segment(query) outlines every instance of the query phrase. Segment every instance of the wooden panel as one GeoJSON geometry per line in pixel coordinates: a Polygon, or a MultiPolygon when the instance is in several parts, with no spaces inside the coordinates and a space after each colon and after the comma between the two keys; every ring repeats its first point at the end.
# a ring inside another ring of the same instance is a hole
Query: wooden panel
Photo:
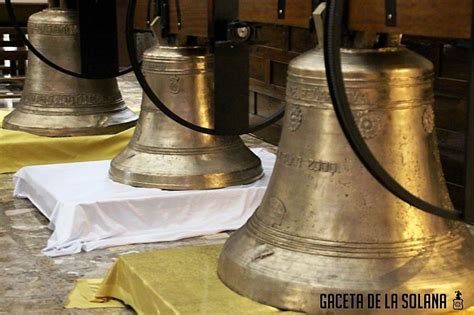
{"type": "Polygon", "coordinates": [[[310,27],[310,21],[312,10],[312,0],[286,0],[286,8],[285,19],[278,19],[278,0],[239,0],[239,19],[243,21],[265,23],[281,25],[296,26],[306,28],[310,27]]]}
{"type": "Polygon", "coordinates": [[[178,28],[178,24],[176,6],[176,1],[169,1],[170,15],[170,32],[175,34],[205,37],[212,36],[212,13],[212,0],[180,0],[180,6],[182,21],[181,29],[178,28]]]}
{"type": "Polygon", "coordinates": [[[126,12],[127,8],[128,0],[117,0],[117,33],[118,41],[119,67],[127,67],[130,63],[127,49],[125,29],[126,29],[126,12]]]}
{"type": "Polygon", "coordinates": [[[465,205],[464,196],[464,187],[459,185],[448,182],[447,183],[447,187],[452,201],[455,208],[458,209],[464,209],[464,203],[465,205]]]}
{"type": "Polygon", "coordinates": [[[255,56],[251,55],[250,58],[249,68],[250,76],[251,78],[264,82],[265,80],[265,59],[255,56]]]}
{"type": "Polygon", "coordinates": [[[469,76],[469,67],[466,66],[469,64],[469,50],[465,47],[458,47],[451,45],[443,45],[442,54],[440,57],[440,61],[441,65],[439,73],[439,77],[444,77],[452,79],[463,80],[468,80],[469,76]]]}
{"type": "MultiPolygon", "coordinates": [[[[147,20],[148,14],[148,0],[137,0],[136,10],[135,14],[134,23],[135,29],[142,30],[148,30],[147,20]]],[[[123,21],[125,22],[126,12],[128,5],[128,1],[120,0],[116,3],[119,11],[125,10],[125,14],[123,15],[124,19],[123,21]]],[[[153,20],[154,12],[153,8],[155,8],[155,1],[152,1],[150,8],[150,14],[153,20]]]]}
{"type": "MultiPolygon", "coordinates": [[[[350,30],[384,32],[435,37],[458,38],[469,38],[470,32],[470,24],[471,0],[408,0],[398,1],[397,14],[397,27],[386,27],[385,22],[385,9],[384,0],[350,0],[349,25],[350,30]]],[[[286,0],[286,10],[285,19],[278,19],[278,0],[239,0],[239,19],[243,21],[310,28],[312,5],[312,0],[286,0]]],[[[182,24],[182,30],[178,29],[177,23],[175,2],[170,0],[170,29],[172,33],[207,37],[212,35],[212,0],[181,0],[182,24]]]]}
{"type": "Polygon", "coordinates": [[[263,94],[257,94],[257,105],[258,103],[256,114],[261,117],[267,117],[272,115],[283,106],[285,105],[285,101],[278,98],[277,98],[263,94]]]}
{"type": "Polygon", "coordinates": [[[281,63],[276,61],[272,61],[271,64],[271,74],[270,83],[277,86],[284,87],[286,86],[287,74],[288,68],[288,64],[286,63],[281,63]]]}
{"type": "Polygon", "coordinates": [[[441,128],[462,132],[465,130],[467,121],[466,120],[466,101],[458,97],[450,97],[442,95],[436,95],[435,111],[436,125],[441,128]]]}
{"type": "Polygon", "coordinates": [[[286,51],[286,50],[275,49],[270,47],[264,46],[252,46],[250,50],[250,53],[257,56],[262,57],[268,58],[272,60],[278,61],[284,63],[288,63],[294,58],[298,56],[299,54],[291,52],[286,51]]]}
{"type": "Polygon", "coordinates": [[[251,78],[250,81],[250,87],[251,91],[253,91],[257,93],[266,95],[281,100],[285,100],[286,93],[286,89],[276,86],[266,84],[251,78]]]}
{"type": "MultiPolygon", "coordinates": [[[[457,38],[470,38],[470,24],[471,0],[408,0],[398,1],[397,14],[397,27],[386,27],[385,22],[385,9],[384,0],[350,0],[349,25],[350,30],[396,33],[434,37],[457,38]]],[[[312,5],[312,0],[286,0],[286,10],[285,19],[278,19],[278,0],[239,0],[239,19],[243,21],[310,28],[312,5]]],[[[212,36],[212,0],[181,0],[182,26],[181,30],[178,29],[175,1],[170,1],[170,29],[172,33],[205,37],[212,36]]],[[[139,11],[144,12],[142,6],[139,2],[139,11]]]]}
{"type": "MultiPolygon", "coordinates": [[[[280,122],[279,122],[261,130],[257,132],[253,133],[254,136],[265,141],[274,145],[278,145],[279,143],[281,133],[282,129],[281,126],[281,119],[280,122]]],[[[250,122],[253,124],[261,122],[262,118],[256,115],[250,115],[250,122]]]]}
{"type": "Polygon", "coordinates": [[[315,32],[309,32],[308,30],[300,28],[290,28],[291,33],[290,34],[290,41],[289,45],[290,47],[290,51],[298,53],[303,53],[316,47],[317,43],[316,34],[315,32]]]}
{"type": "Polygon", "coordinates": [[[398,17],[397,22],[398,27],[389,27],[385,26],[385,0],[350,0],[349,28],[353,30],[368,30],[380,32],[399,33],[411,35],[454,38],[470,38],[471,12],[471,0],[403,0],[397,2],[397,13],[398,17]]]}
{"type": "MultiPolygon", "coordinates": [[[[36,3],[18,3],[18,1],[12,1],[14,8],[16,17],[19,24],[23,26],[26,25],[28,19],[30,15],[40,11],[48,6],[46,1],[39,1],[36,3]]],[[[6,4],[0,3],[0,26],[10,26],[11,24],[10,19],[7,13],[5,5],[6,4]]]]}
{"type": "Polygon", "coordinates": [[[265,25],[255,29],[255,34],[258,41],[258,46],[265,46],[280,49],[288,49],[288,28],[283,26],[269,25],[265,25]]]}
{"type": "MultiPolygon", "coordinates": [[[[397,14],[397,27],[386,27],[385,22],[385,0],[350,0],[349,26],[351,30],[384,32],[393,33],[401,33],[409,35],[456,38],[470,38],[470,26],[471,0],[408,0],[398,1],[397,14]]],[[[287,10],[286,19],[278,20],[277,7],[278,0],[240,0],[240,19],[246,21],[295,26],[308,28],[310,24],[312,5],[310,0],[287,0],[287,10]]]]}

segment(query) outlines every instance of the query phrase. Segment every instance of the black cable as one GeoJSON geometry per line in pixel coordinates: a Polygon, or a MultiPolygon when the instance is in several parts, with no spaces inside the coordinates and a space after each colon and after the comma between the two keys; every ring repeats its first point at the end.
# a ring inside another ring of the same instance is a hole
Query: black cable
{"type": "MultiPolygon", "coordinates": [[[[345,0],[327,0],[327,11],[325,23],[324,52],[327,79],[330,92],[337,118],[346,137],[358,158],[371,174],[388,190],[400,199],[417,208],[428,213],[452,220],[463,220],[463,211],[445,209],[431,204],[419,198],[408,191],[397,182],[383,167],[377,160],[372,153],[362,137],[356,124],[350,107],[347,99],[341,66],[341,53],[340,55],[343,16],[345,0]]],[[[467,222],[471,224],[474,222],[467,222]]]]}
{"type": "Polygon", "coordinates": [[[132,67],[128,67],[118,72],[116,75],[112,76],[86,75],[79,73],[74,72],[64,68],[54,63],[48,59],[37,50],[26,37],[24,33],[20,27],[12,6],[11,0],[5,0],[5,6],[11,22],[18,35],[21,39],[24,44],[36,57],[49,66],[53,68],[58,71],[71,76],[83,79],[108,79],[113,78],[124,75],[134,70],[132,67]]]}
{"type": "Polygon", "coordinates": [[[182,22],[181,7],[180,2],[179,0],[175,0],[176,11],[177,17],[177,22],[178,30],[181,30],[182,26],[182,22]]]}
{"type": "Polygon", "coordinates": [[[144,92],[154,105],[172,120],[181,125],[195,131],[206,134],[223,136],[240,135],[250,133],[260,130],[269,126],[283,117],[284,113],[284,107],[260,123],[251,126],[245,130],[233,131],[206,128],[192,123],[180,117],[172,111],[164,104],[161,101],[147,82],[138,62],[137,56],[136,45],[133,36],[133,22],[136,6],[136,0],[130,0],[129,3],[126,22],[126,32],[127,46],[130,60],[134,73],[144,92]]]}
{"type": "MultiPolygon", "coordinates": [[[[152,0],[148,0],[147,5],[147,26],[150,26],[151,22],[151,6],[152,0]]],[[[132,70],[133,72],[133,69],[132,70]]]]}

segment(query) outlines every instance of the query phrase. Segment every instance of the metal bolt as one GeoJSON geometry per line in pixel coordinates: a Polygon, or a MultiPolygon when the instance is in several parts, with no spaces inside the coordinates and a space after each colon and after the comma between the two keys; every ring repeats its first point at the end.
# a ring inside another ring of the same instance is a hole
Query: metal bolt
{"type": "Polygon", "coordinates": [[[390,21],[393,17],[393,15],[392,14],[388,14],[388,18],[390,21]]]}
{"type": "Polygon", "coordinates": [[[283,14],[283,10],[281,8],[279,11],[279,14],[283,14]]]}

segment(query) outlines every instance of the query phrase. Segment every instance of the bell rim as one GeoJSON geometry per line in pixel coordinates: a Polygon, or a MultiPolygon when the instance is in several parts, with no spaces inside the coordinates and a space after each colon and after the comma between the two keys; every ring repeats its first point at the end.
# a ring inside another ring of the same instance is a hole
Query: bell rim
{"type": "MultiPolygon", "coordinates": [[[[319,306],[319,295],[325,293],[382,293],[440,293],[453,294],[455,290],[466,290],[465,301],[472,301],[474,294],[467,292],[469,285],[474,279],[474,266],[467,265],[467,271],[460,275],[449,274],[445,269],[439,269],[441,273],[445,272],[445,278],[438,274],[433,274],[430,279],[431,283],[427,283],[425,278],[406,281],[400,280],[399,286],[373,288],[355,289],[351,287],[335,287],[329,279],[326,283],[318,283],[314,278],[312,283],[306,277],[303,282],[291,277],[291,273],[298,274],[297,267],[284,265],[289,268],[284,270],[284,276],[276,271],[263,268],[248,267],[253,264],[272,256],[273,262],[266,265],[275,266],[277,261],[282,264],[278,258],[284,255],[292,255],[291,261],[298,261],[310,256],[313,262],[323,256],[310,255],[281,248],[256,240],[256,244],[240,246],[242,236],[254,240],[244,226],[232,235],[227,241],[219,257],[217,272],[219,279],[231,290],[252,300],[284,310],[288,310],[308,312],[312,314],[321,312],[325,314],[326,310],[321,310],[319,306]],[[260,246],[264,246],[259,256],[251,261],[244,260],[245,251],[251,251],[260,246]],[[453,279],[457,279],[459,283],[453,284],[453,279]],[[447,290],[442,292],[440,288],[447,290]]],[[[313,264],[313,271],[318,268],[317,274],[325,277],[326,271],[321,264],[313,264]]],[[[474,237],[470,236],[464,240],[470,243],[474,250],[474,237]]],[[[337,262],[341,257],[324,257],[329,261],[337,262]]],[[[434,313],[438,312],[445,313],[446,309],[430,309],[429,311],[434,313]]],[[[351,280],[346,278],[336,279],[340,281],[351,284],[351,280]]],[[[371,259],[375,262],[382,262],[387,259],[371,259]]],[[[464,256],[469,255],[468,251],[464,249],[464,256]]],[[[441,253],[436,253],[437,257],[441,257],[441,253]]],[[[357,282],[351,286],[358,287],[357,282]]],[[[334,266],[327,264],[328,269],[334,266]]],[[[350,271],[347,275],[358,271],[350,271]]],[[[368,284],[371,280],[366,280],[368,284]]]]}
{"type": "Polygon", "coordinates": [[[265,174],[261,165],[251,167],[244,170],[238,170],[233,172],[227,173],[202,174],[196,175],[184,175],[174,176],[167,174],[157,175],[153,177],[156,179],[161,177],[166,180],[166,182],[150,181],[139,181],[141,180],[127,178],[126,172],[120,170],[111,163],[111,166],[109,170],[109,178],[113,181],[135,187],[146,188],[156,188],[164,190],[212,190],[235,186],[250,184],[264,177],[265,174]],[[207,181],[205,179],[216,175],[230,178],[230,180],[218,180],[217,184],[213,184],[217,181],[211,179],[207,181]],[[248,173],[251,174],[243,178],[233,179],[231,178],[240,173],[244,174],[248,173]],[[169,183],[169,181],[173,181],[175,183],[169,183]],[[202,184],[204,182],[207,184],[202,184]]]}
{"type": "MultiPolygon", "coordinates": [[[[26,125],[9,122],[14,115],[19,115],[26,114],[17,109],[6,115],[2,123],[2,128],[8,130],[25,132],[40,136],[53,137],[64,137],[87,136],[101,135],[116,134],[129,129],[135,126],[138,120],[138,116],[134,112],[127,108],[122,110],[117,112],[108,113],[106,112],[100,115],[90,115],[93,116],[98,116],[96,120],[98,122],[103,115],[110,116],[128,114],[129,118],[122,119],[116,123],[101,127],[97,127],[97,123],[93,124],[85,124],[81,126],[66,128],[56,128],[53,122],[51,126],[37,127],[31,127],[26,125]]],[[[31,115],[62,119],[65,117],[64,116],[58,115],[37,115],[29,113],[31,115]]]]}
{"type": "MultiPolygon", "coordinates": [[[[202,182],[198,178],[203,178],[207,176],[212,176],[212,174],[206,175],[182,176],[166,176],[166,178],[171,179],[179,181],[175,179],[181,179],[182,182],[186,182],[186,184],[157,184],[149,182],[145,182],[134,180],[128,180],[118,176],[112,174],[113,170],[109,170],[109,178],[116,182],[127,185],[135,187],[148,188],[156,188],[164,190],[207,190],[220,189],[228,187],[250,184],[260,179],[265,175],[263,171],[256,175],[244,179],[238,180],[232,180],[225,182],[220,182],[219,185],[203,185],[199,186],[193,183],[192,177],[196,177],[196,182],[202,182]]],[[[226,176],[232,176],[233,173],[228,173],[227,172],[226,176]]],[[[233,172],[238,173],[243,172],[241,171],[233,172]]]]}

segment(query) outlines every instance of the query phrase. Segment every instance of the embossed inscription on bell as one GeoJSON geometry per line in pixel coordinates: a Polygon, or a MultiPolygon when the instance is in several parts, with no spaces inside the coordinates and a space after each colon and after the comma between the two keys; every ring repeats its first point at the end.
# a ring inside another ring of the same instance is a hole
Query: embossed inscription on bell
{"type": "MultiPolygon", "coordinates": [[[[21,100],[17,108],[4,119],[3,128],[23,131],[46,136],[71,136],[109,134],[116,133],[134,126],[138,117],[126,107],[119,90],[116,79],[93,80],[81,79],[66,75],[48,66],[38,59],[33,53],[29,52],[28,59],[28,69],[21,100]]],[[[79,28],[77,11],[72,9],[49,8],[31,16],[28,22],[28,32],[31,43],[47,58],[53,62],[69,70],[77,72],[81,72],[79,28]]]]}
{"type": "MultiPolygon", "coordinates": [[[[223,282],[236,292],[260,302],[282,308],[316,313],[328,311],[321,308],[320,293],[444,293],[450,296],[457,290],[468,292],[474,282],[474,241],[464,225],[422,212],[398,199],[380,185],[368,172],[356,157],[343,134],[334,112],[327,86],[322,50],[316,49],[296,58],[289,66],[287,94],[288,105],[276,165],[262,204],[250,220],[227,241],[220,257],[218,272],[223,282]]],[[[393,176],[410,191],[433,204],[445,207],[451,207],[440,163],[433,123],[433,65],[428,61],[405,48],[387,48],[378,50],[342,50],[342,66],[348,97],[361,133],[376,156],[393,176]]],[[[473,302],[473,292],[466,298],[473,302]]]]}
{"type": "MultiPolygon", "coordinates": [[[[173,190],[204,189],[211,189],[250,183],[260,178],[263,172],[259,158],[250,151],[238,136],[213,136],[199,133],[188,129],[171,120],[155,107],[144,94],[139,121],[134,135],[127,148],[111,162],[110,177],[115,181],[139,187],[154,187],[173,190]]],[[[214,128],[213,100],[214,77],[213,72],[213,56],[203,47],[173,47],[156,45],[144,53],[143,71],[151,87],[164,103],[173,111],[185,119],[203,127],[214,128]]]]}

